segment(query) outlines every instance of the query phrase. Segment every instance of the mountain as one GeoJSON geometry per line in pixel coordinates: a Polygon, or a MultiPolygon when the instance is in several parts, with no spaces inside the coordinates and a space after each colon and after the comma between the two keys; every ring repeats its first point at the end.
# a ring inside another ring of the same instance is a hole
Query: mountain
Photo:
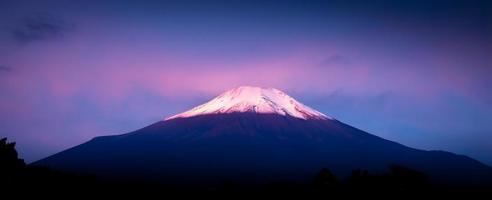
{"type": "Polygon", "coordinates": [[[339,177],[347,177],[353,169],[366,169],[373,173],[384,173],[390,165],[400,165],[423,172],[436,182],[455,183],[480,183],[492,180],[492,168],[468,157],[442,151],[427,151],[411,148],[370,134],[350,126],[300,103],[283,92],[273,88],[239,87],[228,91],[206,103],[183,113],[172,116],[144,128],[123,135],[97,137],[87,142],[38,161],[32,164],[52,167],[52,168],[102,176],[111,178],[149,179],[174,183],[205,183],[227,181],[262,183],[281,180],[300,181],[308,181],[322,168],[328,168],[339,177]]]}
{"type": "Polygon", "coordinates": [[[183,113],[167,118],[166,120],[177,118],[184,118],[207,114],[222,114],[252,112],[250,113],[276,114],[285,116],[287,115],[293,117],[304,119],[333,119],[305,105],[304,105],[281,91],[273,88],[266,89],[257,87],[243,86],[228,91],[222,94],[208,102],[183,113]]]}

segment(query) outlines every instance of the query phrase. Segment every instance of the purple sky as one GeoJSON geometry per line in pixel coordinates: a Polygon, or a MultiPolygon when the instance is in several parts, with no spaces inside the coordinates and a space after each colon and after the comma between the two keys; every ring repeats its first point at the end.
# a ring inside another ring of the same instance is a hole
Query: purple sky
{"type": "Polygon", "coordinates": [[[307,105],[349,124],[379,136],[416,148],[445,150],[468,155],[492,166],[492,5],[486,1],[379,1],[371,3],[338,1],[327,2],[253,1],[164,1],[108,1],[104,2],[20,1],[0,1],[0,136],[16,142],[22,157],[31,162],[101,135],[120,134],[137,129],[200,104],[228,89],[241,85],[251,85],[279,88],[307,105]]]}

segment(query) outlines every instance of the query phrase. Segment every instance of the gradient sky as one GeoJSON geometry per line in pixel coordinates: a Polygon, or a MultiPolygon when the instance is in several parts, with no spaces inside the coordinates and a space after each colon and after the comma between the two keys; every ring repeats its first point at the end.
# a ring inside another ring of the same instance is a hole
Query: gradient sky
{"type": "Polygon", "coordinates": [[[10,1],[0,0],[0,136],[16,142],[20,156],[31,162],[86,141],[96,136],[125,133],[140,128],[207,101],[225,90],[241,85],[250,85],[279,88],[305,104],[339,120],[379,136],[416,148],[445,150],[468,155],[492,166],[492,5],[486,1],[374,1],[370,3],[363,1],[101,1],[10,1]]]}

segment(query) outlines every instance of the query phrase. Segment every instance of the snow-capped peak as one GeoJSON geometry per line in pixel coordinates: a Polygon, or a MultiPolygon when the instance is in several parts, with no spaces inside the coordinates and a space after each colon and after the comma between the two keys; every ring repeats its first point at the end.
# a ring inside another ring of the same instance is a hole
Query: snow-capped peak
{"type": "Polygon", "coordinates": [[[190,110],[165,119],[167,120],[177,118],[184,118],[201,115],[210,114],[218,114],[242,112],[248,112],[286,115],[293,117],[304,119],[333,119],[297,101],[283,92],[273,88],[266,88],[247,86],[241,86],[222,93],[222,94],[206,103],[196,107],[190,110]]]}

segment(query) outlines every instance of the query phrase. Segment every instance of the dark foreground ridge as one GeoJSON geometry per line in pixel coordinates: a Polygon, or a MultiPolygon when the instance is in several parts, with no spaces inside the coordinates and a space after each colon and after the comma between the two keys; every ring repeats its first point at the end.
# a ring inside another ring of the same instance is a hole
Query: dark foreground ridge
{"type": "Polygon", "coordinates": [[[88,176],[62,171],[53,170],[46,167],[26,166],[22,159],[18,158],[14,143],[7,143],[5,138],[0,141],[1,183],[2,195],[6,197],[20,197],[34,195],[39,196],[58,196],[75,195],[79,197],[87,195],[109,196],[113,197],[133,195],[137,197],[151,197],[197,196],[212,195],[231,198],[255,195],[289,196],[296,195],[303,198],[310,197],[366,197],[371,196],[395,198],[400,197],[456,197],[456,195],[465,195],[469,197],[485,195],[492,189],[490,185],[483,184],[479,185],[449,185],[432,183],[424,173],[401,166],[394,165],[389,167],[389,173],[373,175],[366,170],[359,169],[353,170],[350,176],[346,179],[340,179],[331,173],[329,169],[323,168],[307,182],[280,181],[258,184],[248,184],[226,181],[219,184],[209,186],[205,185],[183,184],[176,185],[149,180],[107,179],[95,176],[88,176]]]}

